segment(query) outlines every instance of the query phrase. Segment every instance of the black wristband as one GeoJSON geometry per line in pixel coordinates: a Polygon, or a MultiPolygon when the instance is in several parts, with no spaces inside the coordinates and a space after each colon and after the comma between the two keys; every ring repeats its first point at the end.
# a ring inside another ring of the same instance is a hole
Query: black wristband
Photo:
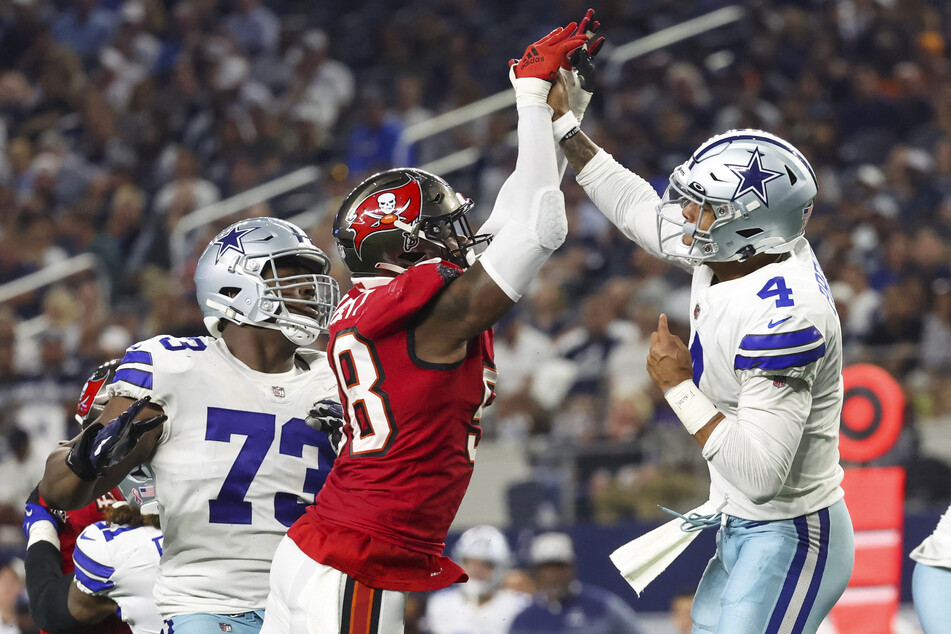
{"type": "Polygon", "coordinates": [[[575,126],[565,134],[562,138],[559,143],[566,141],[580,132],[580,128],[577,126],[575,126]]]}

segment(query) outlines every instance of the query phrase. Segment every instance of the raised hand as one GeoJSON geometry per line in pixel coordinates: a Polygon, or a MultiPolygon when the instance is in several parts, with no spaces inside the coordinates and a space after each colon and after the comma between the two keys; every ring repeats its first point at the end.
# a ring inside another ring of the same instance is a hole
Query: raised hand
{"type": "Polygon", "coordinates": [[[583,33],[578,31],[578,24],[573,22],[563,28],[559,27],[544,37],[527,47],[521,59],[514,64],[515,78],[536,78],[551,82],[555,79],[558,71],[566,62],[568,53],[585,44],[589,38],[583,33]]]}
{"type": "Polygon", "coordinates": [[[651,336],[651,345],[647,360],[647,369],[652,379],[661,390],[665,391],[692,377],[692,362],[689,350],[681,339],[669,331],[667,316],[661,313],[658,322],[658,328],[651,336]]]}
{"type": "Polygon", "coordinates": [[[66,459],[66,463],[73,472],[83,480],[92,481],[103,475],[111,468],[127,457],[142,436],[167,420],[167,415],[157,415],[141,420],[135,419],[149,402],[151,397],[147,396],[137,400],[116,418],[106,424],[94,423],[85,429],[80,438],[73,446],[66,459]]]}

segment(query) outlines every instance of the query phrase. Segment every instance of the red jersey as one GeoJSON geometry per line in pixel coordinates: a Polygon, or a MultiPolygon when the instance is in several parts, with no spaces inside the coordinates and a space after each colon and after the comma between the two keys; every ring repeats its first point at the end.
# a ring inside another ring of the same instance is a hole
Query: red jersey
{"type": "MultiPolygon", "coordinates": [[[[61,523],[58,529],[60,545],[62,570],[66,575],[74,572],[73,552],[76,540],[84,528],[99,521],[104,521],[103,509],[122,497],[119,491],[115,489],[82,508],[67,512],[56,511],[61,523]]],[[[110,616],[102,621],[81,630],[76,630],[77,634],[131,634],[130,628],[117,616],[110,616]]],[[[46,502],[40,497],[40,503],[47,507],[46,502]]],[[[47,634],[41,629],[42,634],[47,634]]]]}
{"type": "Polygon", "coordinates": [[[443,557],[444,540],[468,486],[481,433],[479,422],[483,408],[492,402],[497,375],[494,367],[491,329],[470,341],[465,359],[455,364],[432,364],[415,356],[414,330],[418,313],[461,273],[461,269],[444,261],[432,260],[418,264],[393,279],[374,279],[359,283],[341,300],[329,327],[328,357],[336,375],[346,420],[346,443],[314,504],[290,530],[289,535],[312,559],[337,569],[371,587],[395,590],[434,590],[466,579],[464,571],[447,557],[443,557]]]}

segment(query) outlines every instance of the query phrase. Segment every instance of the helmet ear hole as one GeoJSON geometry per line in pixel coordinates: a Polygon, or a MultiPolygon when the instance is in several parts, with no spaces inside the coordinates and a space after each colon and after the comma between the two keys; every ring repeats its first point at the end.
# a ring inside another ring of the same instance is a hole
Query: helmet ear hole
{"type": "Polygon", "coordinates": [[[240,293],[241,289],[237,287],[222,287],[219,291],[219,293],[228,297],[233,298],[237,296],[240,293]]]}

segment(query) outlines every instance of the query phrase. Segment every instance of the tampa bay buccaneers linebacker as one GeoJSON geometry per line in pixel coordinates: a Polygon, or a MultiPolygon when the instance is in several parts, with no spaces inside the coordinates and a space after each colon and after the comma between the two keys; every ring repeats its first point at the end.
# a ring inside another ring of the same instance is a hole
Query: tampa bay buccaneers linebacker
{"type": "Polygon", "coordinates": [[[552,84],[569,53],[586,42],[588,36],[574,22],[531,45],[514,69],[519,145],[516,169],[504,185],[493,211],[495,236],[473,235],[464,216],[474,204],[456,193],[444,179],[418,169],[402,168],[376,174],[357,186],[343,202],[334,222],[334,236],[355,285],[340,303],[329,324],[328,358],[336,376],[345,419],[346,442],[314,505],[292,527],[276,551],[271,569],[271,586],[262,634],[331,632],[373,634],[402,632],[405,592],[436,590],[467,579],[462,568],[443,554],[445,536],[468,487],[481,434],[480,413],[492,401],[496,379],[491,328],[520,298],[551,253],[565,240],[567,223],[554,146],[549,92],[567,90],[564,80],[552,84]],[[473,247],[492,239],[476,262],[473,247]]]}

